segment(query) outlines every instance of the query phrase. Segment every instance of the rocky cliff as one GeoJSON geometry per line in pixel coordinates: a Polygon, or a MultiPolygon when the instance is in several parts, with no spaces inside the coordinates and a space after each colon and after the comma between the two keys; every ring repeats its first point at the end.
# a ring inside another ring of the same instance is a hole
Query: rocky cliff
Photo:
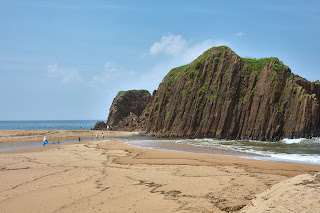
{"type": "Polygon", "coordinates": [[[108,119],[106,124],[110,126],[115,130],[123,130],[130,131],[140,129],[140,124],[139,126],[138,118],[147,105],[150,101],[151,97],[150,93],[146,90],[131,90],[127,91],[120,91],[114,99],[112,104],[110,108],[108,119]]]}
{"type": "Polygon", "coordinates": [[[101,121],[97,121],[97,122],[94,126],[93,130],[107,130],[107,126],[105,122],[101,121]]]}
{"type": "MultiPolygon", "coordinates": [[[[180,67],[171,70],[160,84],[158,89],[154,92],[152,98],[140,117],[134,125],[143,129],[145,133],[160,135],[167,135],[187,137],[199,137],[241,139],[277,140],[286,137],[290,138],[320,136],[319,110],[320,82],[310,82],[296,75],[292,74],[289,68],[276,58],[252,59],[239,57],[229,47],[222,46],[209,49],[190,64],[180,67]]],[[[119,121],[111,117],[109,123],[119,121]]],[[[117,105],[118,108],[123,106],[117,105]]]]}

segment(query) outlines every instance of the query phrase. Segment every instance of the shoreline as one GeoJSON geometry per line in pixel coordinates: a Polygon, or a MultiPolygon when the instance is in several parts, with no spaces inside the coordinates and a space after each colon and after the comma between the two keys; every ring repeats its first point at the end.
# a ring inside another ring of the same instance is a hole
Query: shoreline
{"type": "MultiPolygon", "coordinates": [[[[319,209],[318,192],[308,191],[309,189],[318,190],[310,181],[313,173],[320,170],[320,166],[314,165],[263,161],[227,156],[222,156],[199,153],[180,152],[150,149],[135,147],[125,144],[129,139],[105,139],[105,140],[81,142],[48,146],[0,153],[0,192],[0,208],[7,212],[100,212],[154,212],[214,212],[241,211],[242,208],[246,208],[245,212],[250,212],[250,208],[264,207],[263,209],[292,208],[297,212],[304,209],[319,209]],[[269,205],[256,201],[262,193],[282,188],[289,189],[285,193],[288,197],[281,196],[274,194],[269,200],[276,198],[277,202],[269,205]],[[300,192],[309,192],[295,197],[296,191],[293,187],[302,187],[300,192]],[[312,201],[315,206],[305,206],[312,201]],[[310,180],[305,185],[305,180],[310,180]],[[277,189],[271,189],[272,185],[277,189]],[[252,202],[256,206],[250,206],[252,202]]],[[[129,133],[112,132],[120,136],[133,134],[129,133]]],[[[256,209],[251,212],[260,212],[256,209]]]]}
{"type": "MultiPolygon", "coordinates": [[[[111,139],[107,137],[116,137],[121,135],[121,137],[132,136],[140,136],[139,132],[110,131],[104,130],[0,130],[0,152],[4,152],[16,150],[23,150],[42,146],[43,135],[47,136],[49,143],[48,147],[56,144],[58,137],[62,143],[59,144],[68,143],[77,143],[80,136],[83,141],[96,141],[96,136],[97,132],[101,141],[101,133],[104,133],[106,139],[111,139]],[[9,146],[11,142],[12,147],[9,146]]],[[[128,145],[135,146],[142,148],[147,148],[161,150],[175,151],[179,152],[202,153],[216,155],[236,157],[247,159],[259,160],[263,161],[282,162],[312,165],[320,165],[320,162],[297,160],[293,160],[289,158],[280,158],[259,154],[247,152],[243,152],[232,150],[221,149],[212,147],[196,146],[184,143],[172,143],[172,140],[176,142],[181,140],[173,140],[169,139],[165,140],[160,140],[156,138],[152,140],[142,138],[142,139],[131,138],[127,143],[128,145]]]]}
{"type": "Polygon", "coordinates": [[[320,165],[320,162],[305,161],[299,160],[295,160],[283,158],[278,158],[265,155],[247,152],[243,152],[231,150],[221,149],[213,147],[196,146],[184,143],[178,143],[174,140],[159,140],[161,141],[156,140],[152,141],[153,140],[148,140],[142,141],[136,140],[134,141],[130,141],[126,142],[126,144],[137,147],[144,148],[159,150],[163,150],[180,152],[201,153],[205,154],[216,155],[236,157],[247,159],[259,160],[263,161],[282,162],[301,164],[312,165],[320,165]]]}
{"type": "Polygon", "coordinates": [[[19,142],[35,142],[40,141],[42,142],[44,136],[47,136],[48,141],[55,141],[59,138],[60,140],[77,139],[78,137],[85,138],[90,138],[90,137],[94,138],[96,137],[96,133],[98,133],[100,139],[101,137],[101,133],[102,133],[106,136],[116,136],[119,134],[126,136],[137,134],[137,132],[110,131],[104,130],[53,130],[49,129],[51,130],[0,130],[0,143],[19,142]]]}

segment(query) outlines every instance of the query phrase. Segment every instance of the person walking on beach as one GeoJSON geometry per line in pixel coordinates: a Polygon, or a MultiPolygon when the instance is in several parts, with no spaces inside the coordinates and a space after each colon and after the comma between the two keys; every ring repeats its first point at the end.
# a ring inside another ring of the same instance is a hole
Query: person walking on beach
{"type": "Polygon", "coordinates": [[[45,135],[43,141],[43,145],[44,147],[47,143],[48,145],[48,141],[45,135]]]}
{"type": "Polygon", "coordinates": [[[102,139],[104,139],[104,134],[102,132],[102,139]]]}
{"type": "Polygon", "coordinates": [[[58,137],[57,142],[59,145],[60,143],[60,141],[58,137]]]}
{"type": "Polygon", "coordinates": [[[98,141],[98,133],[96,133],[96,138],[98,141]]]}

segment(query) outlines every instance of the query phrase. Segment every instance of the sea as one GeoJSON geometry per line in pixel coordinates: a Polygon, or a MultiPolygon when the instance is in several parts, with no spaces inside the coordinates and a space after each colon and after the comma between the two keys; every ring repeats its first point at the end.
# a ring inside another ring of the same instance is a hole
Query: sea
{"type": "MultiPolygon", "coordinates": [[[[130,141],[126,143],[130,145],[155,149],[204,153],[222,155],[227,155],[260,160],[273,161],[290,162],[308,164],[320,165],[320,138],[315,137],[310,139],[303,138],[291,139],[285,139],[276,142],[272,142],[249,140],[219,140],[210,138],[198,139],[161,139],[139,136],[126,136],[125,139],[140,140],[138,141],[130,141]]],[[[97,120],[36,120],[34,121],[0,121],[0,130],[39,130],[48,129],[71,130],[80,130],[82,127],[87,130],[94,127],[97,120]]],[[[20,148],[27,148],[33,145],[29,142],[20,148]]],[[[5,151],[4,147],[0,147],[0,151],[5,151]]],[[[7,142],[7,145],[1,145],[4,146],[11,146],[7,142]]],[[[76,142],[74,141],[64,141],[67,142],[76,142]]],[[[87,140],[92,140],[88,138],[87,140]]]]}
{"type": "Polygon", "coordinates": [[[92,126],[92,129],[97,121],[98,120],[25,120],[21,121],[0,121],[0,130],[44,130],[48,129],[67,130],[80,130],[82,126],[84,129],[89,130],[92,126]]]}

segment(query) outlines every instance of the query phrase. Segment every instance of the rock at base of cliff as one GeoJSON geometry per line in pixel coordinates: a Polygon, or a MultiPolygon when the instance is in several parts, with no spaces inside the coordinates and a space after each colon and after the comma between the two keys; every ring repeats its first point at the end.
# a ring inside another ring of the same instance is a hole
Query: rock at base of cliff
{"type": "Polygon", "coordinates": [[[138,118],[146,107],[149,102],[151,98],[150,93],[146,90],[130,90],[128,91],[120,91],[114,99],[109,111],[109,114],[107,122],[108,125],[113,127],[114,130],[132,131],[138,127],[138,118]]]}
{"type": "Polygon", "coordinates": [[[103,121],[99,121],[95,124],[94,129],[95,130],[106,130],[107,128],[106,122],[105,124],[103,121]]]}

